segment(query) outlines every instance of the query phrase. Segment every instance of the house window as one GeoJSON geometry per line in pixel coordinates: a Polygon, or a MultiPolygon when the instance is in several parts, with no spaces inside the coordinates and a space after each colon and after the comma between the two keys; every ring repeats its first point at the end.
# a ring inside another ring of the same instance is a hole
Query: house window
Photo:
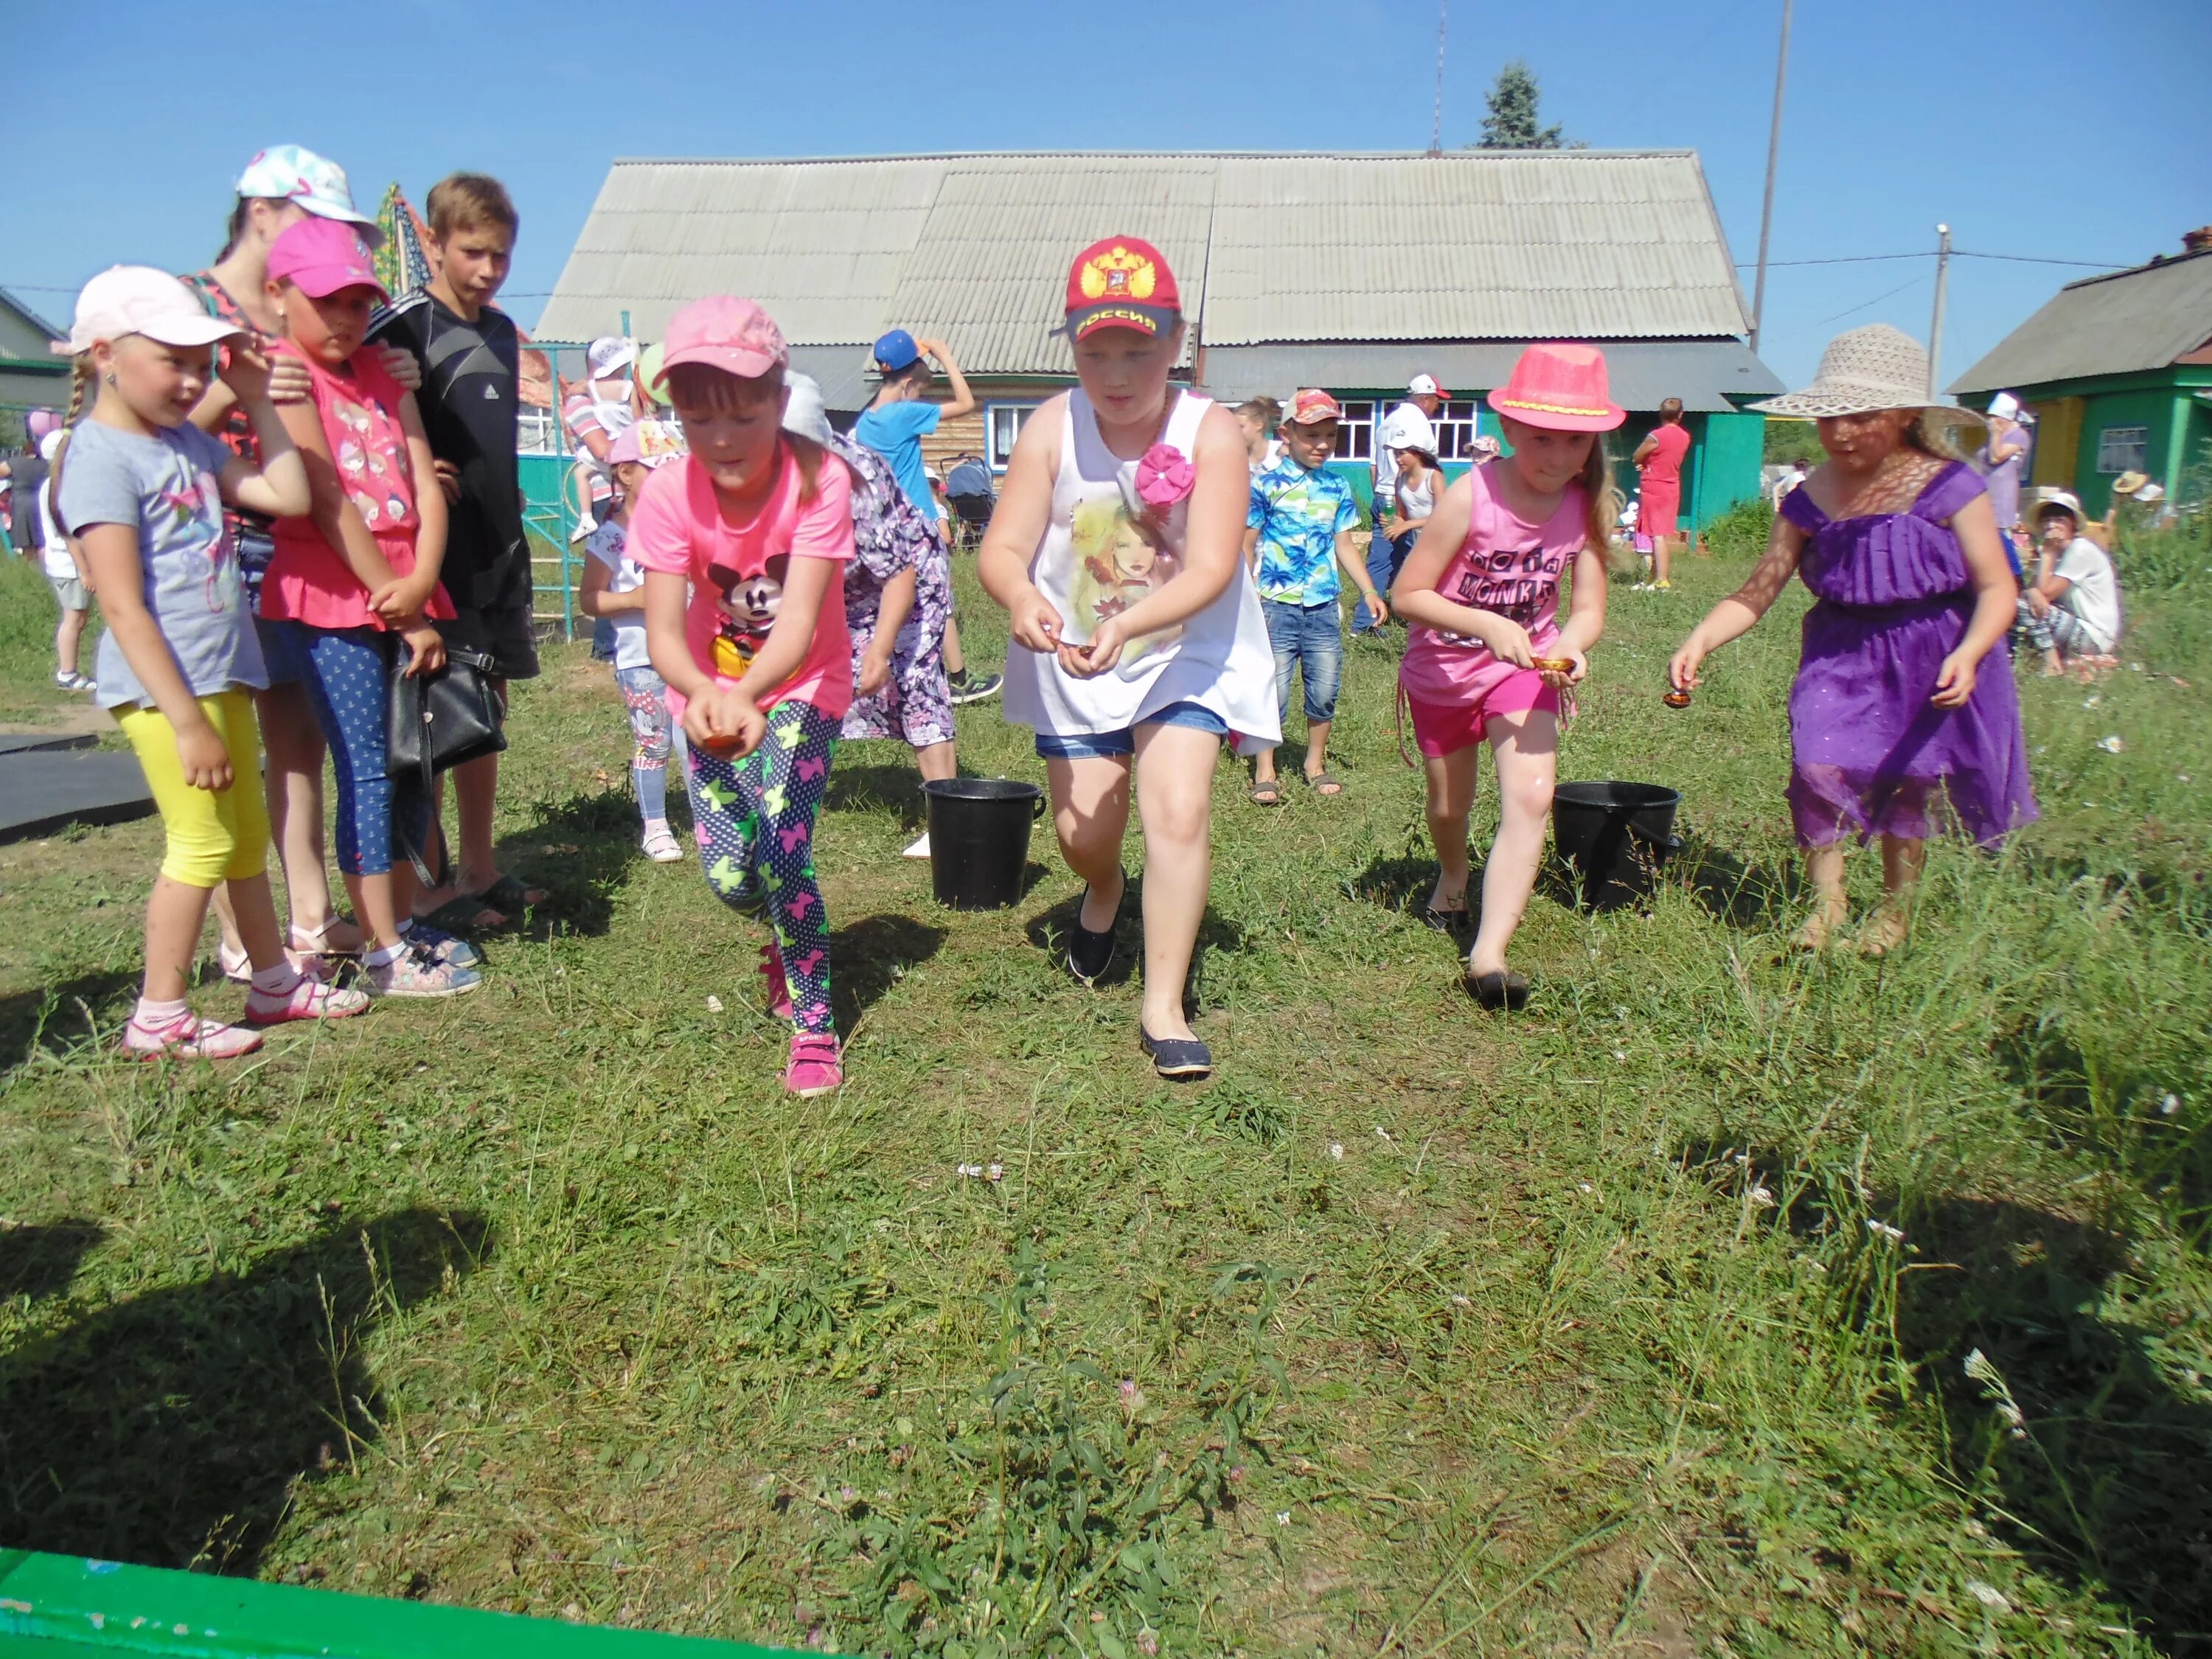
{"type": "Polygon", "coordinates": [[[1449,401],[1441,408],[1433,422],[1438,443],[1438,459],[1444,461],[1468,459],[1473,453],[1473,441],[1477,434],[1477,404],[1472,399],[1449,401]]]}
{"type": "Polygon", "coordinates": [[[1372,441],[1376,407],[1373,400],[1342,400],[1340,404],[1343,411],[1334,456],[1337,459],[1369,460],[1372,459],[1372,441]]]}
{"type": "Polygon", "coordinates": [[[2144,468],[2147,451],[2148,427],[2139,425],[2103,428],[2100,436],[2096,471],[2109,475],[2144,468]]]}
{"type": "Polygon", "coordinates": [[[1002,473],[1006,470],[1023,424],[1037,406],[1034,404],[994,403],[986,405],[988,464],[994,473],[1002,473]]]}

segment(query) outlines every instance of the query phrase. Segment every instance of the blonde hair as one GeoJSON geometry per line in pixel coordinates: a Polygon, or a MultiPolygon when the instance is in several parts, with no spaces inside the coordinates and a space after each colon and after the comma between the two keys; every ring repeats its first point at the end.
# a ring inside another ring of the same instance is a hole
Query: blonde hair
{"type": "Polygon", "coordinates": [[[426,199],[427,220],[434,236],[441,241],[461,229],[490,227],[504,229],[511,238],[519,234],[519,215],[506,188],[496,179],[486,174],[463,172],[453,173],[433,186],[426,199]]]}
{"type": "Polygon", "coordinates": [[[72,380],[70,400],[49,474],[49,500],[54,503],[56,525],[67,535],[67,527],[61,525],[59,512],[60,492],[65,459],[74,427],[82,414],[88,389],[95,377],[89,352],[77,354],[72,360],[72,380]]]}

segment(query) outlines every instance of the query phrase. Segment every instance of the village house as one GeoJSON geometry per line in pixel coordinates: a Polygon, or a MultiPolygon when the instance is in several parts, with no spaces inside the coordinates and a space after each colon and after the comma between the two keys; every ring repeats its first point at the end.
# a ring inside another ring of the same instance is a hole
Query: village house
{"type": "Polygon", "coordinates": [[[1073,382],[1069,347],[1056,334],[1068,258],[1097,236],[1121,231],[1155,241],[1176,269],[1190,327],[1180,375],[1227,402],[1317,384],[1347,404],[1340,464],[1364,497],[1373,426],[1416,373],[1431,373],[1453,395],[1438,426],[1448,470],[1495,421],[1475,399],[1504,380],[1522,346],[1540,339],[1585,339],[1606,349],[1615,398],[1632,413],[1614,444],[1624,459],[1668,396],[1681,399],[1695,444],[1682,498],[1693,526],[1759,490],[1763,420],[1740,405],[1782,388],[1745,345],[1747,311],[1697,155],[1688,151],[1461,152],[1441,155],[1268,153],[946,155],[835,160],[620,161],[612,167],[539,324],[541,338],[578,341],[622,329],[651,340],[688,299],[721,290],[757,298],[786,330],[795,367],[819,380],[832,410],[848,419],[872,396],[869,343],[894,325],[948,342],[980,399],[974,416],[945,423],[927,449],[935,464],[970,451],[1002,471],[1022,422],[1041,401],[1073,382]]]}

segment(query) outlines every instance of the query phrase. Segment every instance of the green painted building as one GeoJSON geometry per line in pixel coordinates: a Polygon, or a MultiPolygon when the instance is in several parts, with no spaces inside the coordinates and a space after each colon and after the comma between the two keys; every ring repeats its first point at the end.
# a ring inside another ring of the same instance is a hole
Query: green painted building
{"type": "Polygon", "coordinates": [[[2113,481],[2124,471],[2146,471],[2176,500],[2201,499],[2207,492],[2208,445],[2212,445],[2212,226],[2187,234],[2182,253],[2125,270],[2070,283],[1948,387],[1964,404],[1984,408],[1998,391],[2013,391],[2038,416],[2031,474],[2033,483],[2070,489],[2092,515],[2101,515],[2110,505],[2113,481]]]}
{"type": "Polygon", "coordinates": [[[70,393],[70,360],[52,353],[52,343],[64,335],[6,289],[0,287],[0,409],[23,410],[33,407],[65,407],[70,393]]]}

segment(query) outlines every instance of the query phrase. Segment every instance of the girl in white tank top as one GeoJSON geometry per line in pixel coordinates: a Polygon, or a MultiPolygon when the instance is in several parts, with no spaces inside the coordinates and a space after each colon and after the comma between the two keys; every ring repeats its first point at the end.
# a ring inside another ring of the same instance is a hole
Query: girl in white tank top
{"type": "Polygon", "coordinates": [[[1022,429],[977,565],[984,586],[1009,612],[1012,641],[1005,681],[1008,719],[1036,728],[1037,752],[1047,761],[1056,830],[1065,860],[1088,888],[1067,940],[1066,965],[1078,980],[1093,984],[1110,963],[1126,878],[1121,860],[1133,772],[1145,840],[1143,1048],[1163,1077],[1198,1078],[1210,1073],[1212,1056],[1188,1026],[1181,1003],[1210,882],[1210,794],[1221,738],[1233,732],[1255,747],[1280,741],[1272,649],[1240,544],[1249,484],[1244,442],[1233,418],[1206,399],[1169,384],[1184,337],[1173,276],[1158,250],[1133,237],[1101,241],[1078,256],[1069,278],[1066,334],[1073,343],[1079,387],[1047,403],[1022,429]]]}

